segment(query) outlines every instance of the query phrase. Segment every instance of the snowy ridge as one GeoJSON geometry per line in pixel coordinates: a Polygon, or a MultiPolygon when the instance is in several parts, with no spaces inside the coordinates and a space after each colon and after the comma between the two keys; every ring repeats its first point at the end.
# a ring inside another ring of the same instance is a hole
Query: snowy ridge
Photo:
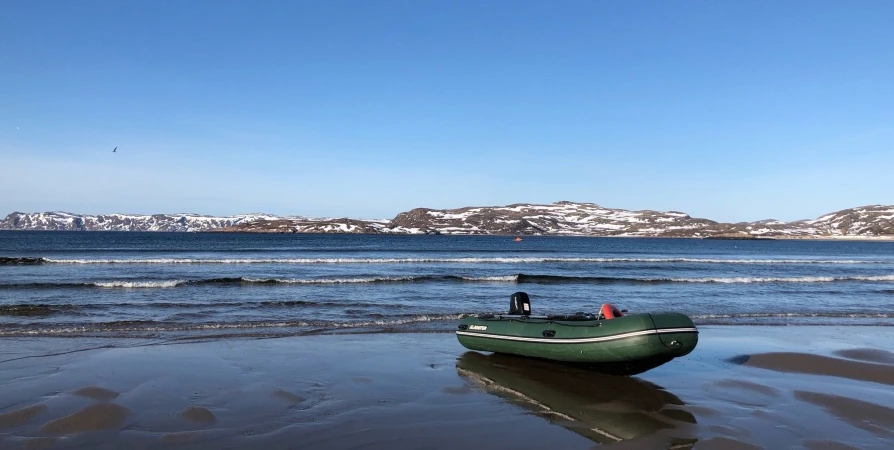
{"type": "Polygon", "coordinates": [[[419,208],[400,213],[391,220],[369,220],[346,218],[283,217],[266,214],[250,214],[222,217],[187,214],[128,215],[116,214],[90,216],[59,212],[33,213],[12,213],[0,222],[0,229],[27,230],[130,231],[217,231],[240,232],[405,234],[623,236],[718,238],[729,239],[774,238],[894,238],[894,206],[871,205],[843,210],[827,214],[815,219],[786,222],[773,219],[738,223],[723,223],[701,218],[694,218],[685,213],[677,211],[628,210],[603,207],[597,204],[560,201],[550,204],[515,204],[504,206],[469,207],[442,210],[419,208]]]}
{"type": "Polygon", "coordinates": [[[8,215],[0,223],[0,229],[27,230],[86,231],[206,231],[234,225],[245,222],[255,222],[279,217],[259,213],[220,217],[192,214],[165,214],[143,215],[122,214],[84,215],[60,212],[27,213],[15,212],[8,215]]]}
{"type": "Polygon", "coordinates": [[[803,221],[805,225],[817,228],[835,236],[860,235],[894,235],[894,206],[872,205],[843,210],[828,214],[811,221],[803,221]]]}
{"type": "Polygon", "coordinates": [[[365,220],[345,218],[274,218],[270,217],[254,221],[242,221],[215,231],[256,232],[289,233],[336,233],[369,234],[388,232],[389,220],[365,220]]]}
{"type": "Polygon", "coordinates": [[[628,210],[603,207],[593,203],[580,203],[562,201],[551,204],[520,204],[492,207],[470,207],[447,210],[419,208],[397,215],[389,225],[388,232],[452,234],[562,235],[583,236],[633,236],[723,238],[736,239],[784,237],[789,238],[894,237],[894,206],[867,206],[834,212],[816,219],[787,222],[772,219],[753,222],[723,223],[701,218],[694,218],[679,211],[628,210]]]}
{"type": "Polygon", "coordinates": [[[448,210],[436,210],[419,208],[397,215],[389,226],[392,231],[411,232],[435,232],[441,234],[498,234],[618,236],[652,236],[669,233],[687,235],[716,222],[704,219],[695,219],[682,212],[633,211],[601,207],[592,203],[578,203],[561,201],[549,205],[529,204],[517,204],[493,207],[470,207],[448,210]]]}

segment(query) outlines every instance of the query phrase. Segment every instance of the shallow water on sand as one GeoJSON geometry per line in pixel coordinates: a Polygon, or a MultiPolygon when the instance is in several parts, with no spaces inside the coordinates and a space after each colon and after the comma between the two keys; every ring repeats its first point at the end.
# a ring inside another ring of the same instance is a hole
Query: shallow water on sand
{"type": "MultiPolygon", "coordinates": [[[[830,448],[888,449],[894,444],[894,365],[888,362],[894,341],[878,327],[752,327],[704,326],[695,352],[635,377],[615,377],[565,365],[517,357],[465,351],[450,334],[389,334],[217,340],[173,345],[149,345],[132,339],[129,347],[104,348],[54,355],[39,353],[63,342],[54,338],[10,338],[7,342],[33,346],[24,358],[0,363],[0,448],[166,448],[171,445],[191,449],[244,448],[525,448],[583,449],[607,443],[614,448],[697,449],[830,448]]],[[[87,339],[71,339],[88,345],[87,339]]]]}
{"type": "Polygon", "coordinates": [[[894,242],[734,241],[674,239],[526,237],[520,243],[503,236],[287,235],[206,233],[0,232],[0,336],[85,336],[166,338],[256,335],[274,336],[339,332],[384,332],[447,331],[464,315],[507,310],[509,294],[519,290],[529,292],[535,313],[594,312],[605,301],[631,311],[675,310],[691,315],[697,324],[847,325],[894,325],[894,242]]]}

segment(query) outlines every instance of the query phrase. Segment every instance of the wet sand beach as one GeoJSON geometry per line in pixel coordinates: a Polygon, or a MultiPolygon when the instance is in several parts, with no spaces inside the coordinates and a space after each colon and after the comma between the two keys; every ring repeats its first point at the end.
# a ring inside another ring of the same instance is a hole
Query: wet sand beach
{"type": "Polygon", "coordinates": [[[574,367],[508,356],[466,351],[450,333],[328,335],[267,339],[228,339],[181,343],[122,340],[110,347],[101,339],[4,339],[0,361],[0,449],[87,448],[173,448],[196,449],[241,448],[501,448],[587,448],[607,444],[615,448],[774,449],[878,449],[894,447],[894,360],[892,332],[885,327],[767,327],[703,326],[697,348],[692,354],[635,377],[613,377],[574,367]]]}

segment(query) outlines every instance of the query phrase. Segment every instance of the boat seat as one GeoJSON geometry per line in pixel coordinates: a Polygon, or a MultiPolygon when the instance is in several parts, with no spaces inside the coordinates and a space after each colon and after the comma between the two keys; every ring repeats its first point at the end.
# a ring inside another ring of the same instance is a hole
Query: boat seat
{"type": "Polygon", "coordinates": [[[622,317],[623,313],[616,307],[609,303],[606,303],[601,306],[600,311],[600,316],[606,320],[618,317],[622,317]]]}
{"type": "Polygon", "coordinates": [[[509,315],[519,315],[530,316],[531,312],[530,300],[528,294],[524,292],[515,292],[510,297],[510,302],[509,315]]]}

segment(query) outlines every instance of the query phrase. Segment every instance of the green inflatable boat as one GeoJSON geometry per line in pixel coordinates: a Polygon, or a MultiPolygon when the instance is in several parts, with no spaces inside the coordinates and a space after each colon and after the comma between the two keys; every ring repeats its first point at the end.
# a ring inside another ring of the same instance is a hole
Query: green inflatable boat
{"type": "Polygon", "coordinates": [[[571,315],[532,316],[529,296],[522,291],[511,295],[509,314],[486,314],[463,319],[455,332],[459,341],[467,349],[539,358],[568,363],[581,363],[590,365],[596,370],[621,375],[636,375],[688,354],[695,348],[698,340],[698,330],[688,316],[676,312],[627,314],[606,302],[597,314],[578,313],[571,315]]]}

